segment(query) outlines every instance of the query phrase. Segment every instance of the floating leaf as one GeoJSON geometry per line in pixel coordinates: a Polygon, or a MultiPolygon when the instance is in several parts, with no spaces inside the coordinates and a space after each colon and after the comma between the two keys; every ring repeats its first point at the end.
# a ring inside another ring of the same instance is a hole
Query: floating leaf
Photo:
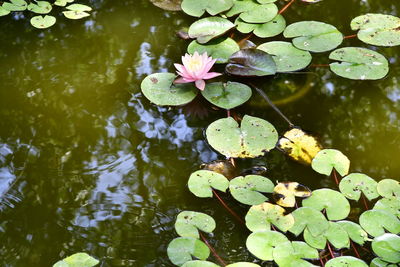
{"type": "Polygon", "coordinates": [[[50,27],[54,25],[56,21],[56,18],[52,16],[47,15],[45,16],[36,16],[32,17],[30,21],[31,25],[35,27],[36,28],[42,29],[50,27]]]}
{"type": "Polygon", "coordinates": [[[206,12],[213,16],[220,13],[230,9],[233,5],[233,1],[231,0],[201,0],[203,1],[195,0],[183,0],[182,4],[181,5],[182,10],[187,14],[196,17],[200,17],[206,12]]]}
{"type": "Polygon", "coordinates": [[[190,237],[199,238],[199,230],[204,232],[211,233],[215,229],[216,225],[214,219],[210,216],[206,214],[198,212],[188,211],[183,211],[177,215],[177,219],[175,223],[175,229],[178,234],[182,237],[190,237]]]}
{"type": "Polygon", "coordinates": [[[384,210],[400,218],[400,199],[396,198],[388,199],[390,198],[384,198],[377,201],[373,208],[375,210],[384,210]]]}
{"type": "Polygon", "coordinates": [[[73,0],[56,0],[54,3],[54,5],[60,6],[64,7],[65,6],[69,3],[71,3],[75,1],[73,0]]]}
{"type": "Polygon", "coordinates": [[[225,192],[229,186],[229,182],[226,177],[221,174],[214,172],[206,170],[200,170],[191,174],[188,183],[189,190],[198,197],[206,198],[207,197],[212,197],[213,195],[212,188],[220,191],[225,192]]]}
{"type": "Polygon", "coordinates": [[[3,16],[7,15],[11,12],[10,11],[6,9],[1,6],[0,7],[0,17],[3,16]]]}
{"type": "Polygon", "coordinates": [[[337,257],[330,260],[325,264],[325,267],[345,267],[349,266],[354,267],[368,267],[368,265],[363,261],[357,258],[349,256],[340,256],[342,257],[337,257]]]}
{"type": "Polygon", "coordinates": [[[2,6],[3,9],[10,11],[23,11],[27,9],[27,2],[23,0],[11,0],[11,3],[7,2],[4,2],[2,6]]]}
{"type": "Polygon", "coordinates": [[[317,172],[321,174],[330,175],[334,168],[342,177],[348,174],[350,163],[349,159],[341,152],[337,150],[333,149],[324,149],[317,153],[312,162],[312,168],[317,172]]]}
{"type": "Polygon", "coordinates": [[[399,219],[395,216],[383,210],[368,210],[361,214],[359,221],[362,228],[369,234],[374,237],[375,237],[385,234],[385,229],[390,232],[394,234],[400,233],[400,223],[399,219]]]}
{"type": "Polygon", "coordinates": [[[260,265],[254,263],[244,262],[239,262],[231,264],[230,264],[225,267],[260,267],[260,265]]]}
{"type": "Polygon", "coordinates": [[[311,3],[309,4],[317,3],[321,1],[324,1],[322,0],[301,0],[302,2],[311,3]]]}
{"type": "Polygon", "coordinates": [[[72,4],[68,6],[65,8],[72,11],[83,12],[88,12],[92,10],[92,8],[86,5],[80,4],[72,4]]]}
{"type": "Polygon", "coordinates": [[[370,266],[371,267],[397,267],[399,266],[395,264],[391,264],[382,260],[379,258],[375,258],[375,259],[371,261],[370,266]]]}
{"type": "Polygon", "coordinates": [[[351,240],[357,243],[358,244],[362,245],[368,240],[368,235],[361,227],[361,226],[353,222],[349,221],[340,221],[336,222],[342,229],[346,231],[351,240]]]}
{"type": "Polygon", "coordinates": [[[237,122],[232,117],[217,120],[210,124],[206,131],[207,140],[210,145],[216,150],[227,157],[240,158],[252,158],[264,155],[265,153],[274,148],[278,138],[276,130],[270,123],[262,119],[246,115],[244,115],[240,128],[237,122]]]}
{"type": "Polygon", "coordinates": [[[192,101],[197,95],[198,91],[193,84],[182,84],[172,85],[175,78],[175,74],[171,73],[155,73],[148,76],[142,81],[141,86],[142,91],[145,97],[157,105],[164,106],[164,105],[173,106],[177,106],[186,104],[192,101]]]}
{"type": "Polygon", "coordinates": [[[381,14],[365,14],[367,15],[358,16],[352,20],[351,25],[352,30],[359,30],[357,35],[360,40],[368,44],[380,46],[395,46],[400,45],[400,18],[394,16],[381,14]]]}
{"type": "Polygon", "coordinates": [[[294,207],[296,203],[295,197],[307,197],[311,196],[311,190],[308,188],[296,182],[280,182],[275,186],[274,191],[274,197],[276,201],[277,204],[284,207],[294,207]]]}
{"type": "Polygon", "coordinates": [[[181,7],[182,0],[150,0],[154,5],[165,10],[172,11],[178,11],[182,10],[181,7]]]}
{"type": "Polygon", "coordinates": [[[292,41],[295,46],[300,49],[309,51],[314,52],[324,52],[332,50],[339,46],[343,40],[343,35],[338,31],[336,27],[322,22],[312,21],[303,21],[301,22],[293,23],[286,28],[283,34],[284,34],[285,38],[294,38],[292,41]]]}
{"type": "Polygon", "coordinates": [[[86,12],[78,11],[64,11],[62,12],[66,18],[71,19],[79,19],[90,16],[90,14],[86,12]]]}
{"type": "Polygon", "coordinates": [[[98,260],[85,253],[76,253],[60,261],[53,265],[53,267],[91,267],[96,265],[100,262],[98,260]]]}
{"type": "Polygon", "coordinates": [[[308,229],[304,229],[304,239],[307,243],[309,245],[315,248],[320,249],[325,249],[327,241],[333,245],[336,249],[349,248],[350,246],[350,240],[347,232],[338,224],[334,222],[329,222],[329,227],[327,231],[317,236],[313,236],[308,229]]]}
{"type": "Polygon", "coordinates": [[[244,177],[240,176],[230,181],[229,188],[232,196],[238,201],[244,204],[249,205],[258,205],[269,199],[261,193],[273,193],[274,185],[271,180],[265,177],[256,175],[249,175],[244,177]]]}
{"type": "Polygon", "coordinates": [[[232,109],[243,104],[249,100],[252,94],[252,91],[250,87],[244,84],[235,82],[229,82],[225,83],[221,82],[217,82],[211,83],[206,84],[205,90],[201,92],[204,97],[211,103],[218,107],[226,109],[232,109]]]}
{"type": "Polygon", "coordinates": [[[235,167],[231,162],[230,160],[216,160],[211,162],[202,164],[201,167],[202,169],[216,172],[223,175],[227,178],[229,179],[233,178],[237,176],[237,171],[235,167]]]}
{"type": "Polygon", "coordinates": [[[273,3],[277,1],[278,0],[256,0],[258,3],[263,4],[273,3]]]}
{"type": "Polygon", "coordinates": [[[186,261],[191,261],[193,256],[200,260],[204,260],[208,258],[210,253],[209,248],[201,241],[195,238],[189,237],[180,237],[176,238],[170,242],[167,249],[167,253],[169,258],[172,263],[179,266],[183,265],[186,261]]]}
{"type": "Polygon", "coordinates": [[[218,267],[220,266],[216,264],[208,261],[192,260],[194,261],[188,261],[181,266],[183,267],[218,267]]]}
{"type": "Polygon", "coordinates": [[[384,179],[380,181],[377,186],[377,190],[379,194],[380,195],[386,198],[393,199],[400,199],[400,182],[392,179],[384,179]]]}
{"type": "Polygon", "coordinates": [[[316,266],[308,262],[303,259],[318,259],[319,257],[318,251],[303,242],[295,241],[293,242],[288,242],[282,243],[277,245],[273,251],[273,257],[275,262],[280,266],[296,266],[307,267],[316,266]]]}
{"type": "Polygon", "coordinates": [[[27,7],[28,10],[35,13],[40,14],[48,14],[52,9],[52,7],[50,3],[46,1],[35,1],[36,4],[32,3],[30,3],[27,7]]]}
{"type": "Polygon", "coordinates": [[[204,45],[200,44],[196,41],[192,41],[189,45],[187,51],[192,55],[196,50],[200,54],[207,52],[208,55],[217,60],[216,63],[227,63],[231,55],[240,50],[239,45],[233,39],[229,38],[219,38],[214,40],[213,40],[204,45]]]}
{"type": "Polygon", "coordinates": [[[252,0],[236,0],[233,7],[225,15],[229,17],[240,14],[239,18],[248,23],[265,23],[270,21],[276,17],[278,13],[278,9],[276,5],[271,3],[261,4],[256,2],[252,0]]]}
{"type": "Polygon", "coordinates": [[[320,211],[325,210],[329,220],[340,220],[344,219],[349,215],[350,211],[350,204],[346,198],[339,192],[334,190],[324,188],[322,189],[314,190],[309,198],[303,200],[302,204],[304,207],[308,207],[313,208],[320,211]]]}
{"type": "Polygon", "coordinates": [[[233,75],[246,76],[259,76],[274,75],[276,72],[276,65],[272,57],[272,56],[261,50],[255,49],[242,49],[234,54],[230,57],[229,62],[226,67],[226,72],[233,75]]]}
{"type": "Polygon", "coordinates": [[[204,18],[196,21],[190,26],[188,31],[189,37],[194,39],[197,38],[197,42],[201,44],[207,43],[209,41],[223,34],[236,26],[227,19],[219,17],[207,17],[209,18],[204,18]]]}
{"type": "Polygon", "coordinates": [[[288,241],[287,237],[281,233],[274,231],[258,231],[260,232],[255,232],[249,235],[246,241],[246,247],[253,255],[262,260],[271,261],[273,260],[273,252],[274,248],[280,244],[284,243],[288,241]]]}
{"type": "Polygon", "coordinates": [[[372,50],[364,48],[356,47],[347,47],[345,48],[341,48],[334,51],[329,55],[330,59],[339,61],[341,62],[335,62],[330,64],[330,69],[336,74],[342,77],[350,79],[359,80],[375,80],[380,79],[386,76],[389,70],[388,62],[386,58],[382,55],[372,50]]]}
{"type": "Polygon", "coordinates": [[[375,238],[372,243],[372,249],[376,255],[380,257],[383,260],[390,263],[400,263],[400,237],[397,235],[387,233],[375,238]]]}
{"type": "MultiPolygon", "coordinates": [[[[256,48],[266,52],[272,56],[276,64],[277,68],[277,72],[288,72],[300,70],[306,68],[311,62],[312,58],[311,54],[307,51],[302,50],[298,49],[288,42],[276,41],[272,41],[274,42],[270,42],[262,44],[256,48]]],[[[302,131],[299,129],[291,129],[293,130],[302,131]]]]}
{"type": "Polygon", "coordinates": [[[340,182],[339,188],[343,195],[350,199],[358,201],[361,195],[361,192],[370,200],[377,198],[379,195],[376,188],[377,187],[377,183],[375,180],[364,174],[358,173],[352,173],[343,178],[340,182]]]}
{"type": "Polygon", "coordinates": [[[259,205],[252,206],[249,210],[245,218],[247,227],[250,231],[255,232],[267,230],[270,230],[272,224],[274,225],[282,231],[285,232],[292,227],[294,223],[294,219],[291,214],[285,215],[285,211],[282,207],[265,202],[259,205]]]}
{"type": "Polygon", "coordinates": [[[283,32],[286,26],[286,22],[283,16],[281,15],[277,15],[277,16],[270,21],[269,21],[265,23],[248,23],[244,21],[239,17],[235,20],[235,24],[237,25],[237,30],[243,33],[248,33],[252,32],[257,36],[261,38],[273,37],[274,36],[278,35],[283,32]]]}
{"type": "Polygon", "coordinates": [[[329,228],[329,224],[327,220],[324,215],[320,212],[312,208],[306,207],[301,207],[292,212],[295,220],[295,224],[288,230],[297,236],[306,228],[307,228],[311,235],[316,236],[320,235],[324,232],[329,228]]]}

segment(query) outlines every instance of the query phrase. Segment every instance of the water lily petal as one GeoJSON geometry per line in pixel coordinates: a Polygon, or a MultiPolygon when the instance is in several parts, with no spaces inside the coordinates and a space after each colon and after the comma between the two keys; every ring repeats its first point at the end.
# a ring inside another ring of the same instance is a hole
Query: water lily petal
{"type": "Polygon", "coordinates": [[[203,91],[205,87],[205,81],[203,80],[196,80],[195,83],[196,87],[201,90],[203,91]]]}
{"type": "Polygon", "coordinates": [[[201,78],[205,79],[209,79],[222,75],[222,73],[212,72],[208,72],[210,73],[207,73],[201,78]]]}
{"type": "Polygon", "coordinates": [[[215,63],[216,61],[216,59],[209,58],[212,60],[209,60],[204,68],[203,72],[203,76],[204,75],[209,72],[209,71],[215,63]]]}
{"type": "Polygon", "coordinates": [[[177,78],[174,82],[174,84],[188,83],[196,81],[193,79],[187,79],[183,77],[179,77],[181,78],[177,78]]]}
{"type": "Polygon", "coordinates": [[[193,78],[184,66],[180,64],[176,64],[176,62],[174,65],[177,70],[178,70],[178,74],[183,77],[188,78],[193,78]]]}

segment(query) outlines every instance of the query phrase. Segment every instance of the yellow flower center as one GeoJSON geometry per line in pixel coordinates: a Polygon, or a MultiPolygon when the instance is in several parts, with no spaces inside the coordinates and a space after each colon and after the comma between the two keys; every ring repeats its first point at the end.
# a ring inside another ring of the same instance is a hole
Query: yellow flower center
{"type": "Polygon", "coordinates": [[[187,63],[189,63],[188,66],[189,69],[194,72],[199,71],[202,67],[202,61],[199,59],[193,59],[193,58],[187,63]]]}

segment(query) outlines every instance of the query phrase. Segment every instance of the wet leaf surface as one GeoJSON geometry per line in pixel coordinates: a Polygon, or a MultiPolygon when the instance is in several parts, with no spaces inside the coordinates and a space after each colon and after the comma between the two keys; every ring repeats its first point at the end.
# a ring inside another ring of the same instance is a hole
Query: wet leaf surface
{"type": "Polygon", "coordinates": [[[242,49],[231,56],[225,70],[229,74],[241,76],[263,76],[272,75],[276,73],[276,64],[273,59],[272,56],[261,50],[255,49],[242,49]]]}
{"type": "Polygon", "coordinates": [[[187,51],[192,55],[196,50],[199,54],[203,54],[205,52],[214,59],[217,59],[216,63],[227,63],[231,55],[240,50],[239,45],[233,39],[229,38],[218,38],[211,41],[204,45],[200,44],[196,41],[192,41],[189,45],[187,51]]]}
{"type": "Polygon", "coordinates": [[[252,95],[252,91],[250,87],[244,84],[236,82],[229,82],[225,83],[219,82],[211,83],[206,84],[206,88],[201,93],[209,102],[218,107],[226,109],[232,109],[241,105],[248,101],[252,95]]]}
{"type": "Polygon", "coordinates": [[[189,36],[193,39],[197,39],[197,43],[204,44],[211,40],[222,35],[236,26],[233,23],[226,19],[219,17],[207,17],[209,18],[204,18],[196,21],[190,26],[188,32],[189,36]]]}
{"type": "Polygon", "coordinates": [[[199,240],[195,238],[189,237],[178,237],[171,241],[168,246],[167,251],[168,256],[171,262],[176,265],[180,266],[184,264],[184,263],[193,259],[192,257],[196,257],[197,259],[204,260],[208,258],[210,253],[209,249],[206,244],[199,240]]]}
{"type": "Polygon", "coordinates": [[[274,231],[261,231],[250,234],[247,239],[246,244],[247,249],[256,257],[262,260],[271,261],[273,260],[273,252],[274,248],[280,244],[288,242],[287,237],[281,233],[274,231]]]}
{"type": "Polygon", "coordinates": [[[378,184],[375,180],[364,174],[358,173],[352,173],[343,178],[340,182],[339,187],[340,191],[349,199],[355,200],[359,200],[362,192],[369,200],[376,199],[379,195],[377,189],[377,184],[378,184]]]}
{"type": "Polygon", "coordinates": [[[199,230],[203,232],[211,233],[215,229],[216,225],[214,219],[210,216],[206,214],[198,212],[190,211],[183,211],[178,214],[175,224],[175,229],[178,234],[182,237],[191,237],[199,239],[199,230]]]}
{"type": "Polygon", "coordinates": [[[372,249],[376,255],[380,257],[383,260],[390,263],[400,263],[400,237],[397,235],[387,233],[375,238],[372,242],[372,249]]]}
{"type": "Polygon", "coordinates": [[[312,168],[317,172],[329,176],[332,172],[333,168],[342,176],[347,175],[349,171],[350,163],[349,159],[341,152],[337,150],[333,149],[324,149],[317,153],[312,162],[312,168]]]}
{"type": "Polygon", "coordinates": [[[181,6],[182,10],[187,14],[196,17],[200,17],[206,12],[213,16],[217,14],[225,11],[229,9],[233,6],[233,1],[231,0],[201,0],[203,1],[195,0],[183,0],[181,6]]]}
{"type": "Polygon", "coordinates": [[[213,196],[212,190],[215,189],[225,193],[229,186],[229,182],[227,178],[221,174],[214,172],[206,170],[200,170],[191,174],[191,175],[188,181],[188,185],[189,189],[192,193],[198,197],[204,198],[213,196]]]}
{"type": "Polygon", "coordinates": [[[296,203],[295,197],[307,197],[311,196],[311,190],[303,185],[300,184],[296,182],[280,182],[275,186],[274,191],[274,198],[277,204],[284,207],[294,207],[296,203]]]}
{"type": "Polygon", "coordinates": [[[361,214],[359,221],[361,227],[370,235],[374,237],[380,236],[384,234],[386,230],[394,234],[400,233],[400,220],[395,216],[383,210],[368,210],[361,214]]]}
{"type": "Polygon", "coordinates": [[[229,188],[231,195],[238,201],[244,204],[249,205],[258,205],[269,199],[261,193],[272,193],[273,191],[274,185],[271,180],[265,177],[256,175],[249,175],[244,177],[240,176],[230,181],[229,188]]]}

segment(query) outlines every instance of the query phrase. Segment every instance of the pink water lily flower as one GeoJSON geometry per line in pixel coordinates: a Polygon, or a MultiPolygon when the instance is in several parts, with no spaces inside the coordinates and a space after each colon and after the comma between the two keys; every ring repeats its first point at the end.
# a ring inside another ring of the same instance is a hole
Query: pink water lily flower
{"type": "Polygon", "coordinates": [[[177,72],[181,77],[175,80],[174,83],[188,83],[195,82],[196,87],[201,90],[204,90],[205,86],[205,82],[204,80],[213,78],[222,75],[221,73],[213,72],[209,72],[209,71],[215,63],[217,59],[212,59],[212,57],[208,57],[207,52],[206,52],[201,55],[196,51],[194,55],[186,54],[182,57],[182,61],[183,65],[179,64],[174,64],[177,70],[177,72]]]}

